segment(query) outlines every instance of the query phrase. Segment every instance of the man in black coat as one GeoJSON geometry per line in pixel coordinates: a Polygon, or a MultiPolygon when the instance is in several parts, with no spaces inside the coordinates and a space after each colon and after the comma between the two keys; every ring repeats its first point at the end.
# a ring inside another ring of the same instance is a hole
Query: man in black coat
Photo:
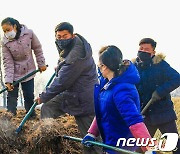
{"type": "MultiPolygon", "coordinates": [[[[137,87],[140,97],[141,104],[142,110],[151,98],[153,102],[147,110],[144,115],[145,115],[145,123],[152,137],[153,137],[157,129],[159,129],[160,130],[162,134],[167,133],[178,133],[177,128],[175,121],[177,118],[174,110],[173,101],[172,103],[170,92],[171,92],[180,86],[180,74],[175,70],[163,59],[166,57],[161,54],[155,54],[156,43],[153,39],[149,38],[145,38],[140,41],[139,46],[138,56],[135,63],[140,75],[140,82],[137,86],[137,87]]],[[[179,153],[180,151],[180,143],[178,140],[178,147],[179,149],[175,152],[179,153]]]]}
{"type": "MultiPolygon", "coordinates": [[[[47,87],[45,91],[40,94],[40,98],[37,98],[38,104],[43,103],[41,110],[41,119],[48,118],[56,118],[61,115],[67,113],[74,116],[80,132],[82,137],[86,135],[88,128],[89,128],[94,116],[94,101],[93,103],[94,86],[98,81],[96,67],[94,60],[92,56],[92,52],[90,44],[79,34],[73,34],[73,26],[67,22],[63,22],[56,26],[55,30],[55,34],[56,40],[55,42],[60,55],[59,63],[56,70],[56,76],[51,85],[47,87]]],[[[89,149],[85,147],[84,153],[89,154],[94,153],[92,154],[100,153],[98,149],[93,148],[89,149]]]]}

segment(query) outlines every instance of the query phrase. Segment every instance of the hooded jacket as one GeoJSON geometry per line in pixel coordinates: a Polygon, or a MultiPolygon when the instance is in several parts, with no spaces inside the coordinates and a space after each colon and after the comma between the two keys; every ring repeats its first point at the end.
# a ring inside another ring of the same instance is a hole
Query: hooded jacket
{"type": "MultiPolygon", "coordinates": [[[[32,51],[33,50],[35,55],[38,66],[38,67],[45,66],[45,57],[44,59],[42,48],[40,43],[38,39],[32,30],[28,29],[26,26],[22,26],[20,36],[18,40],[14,39],[15,40],[9,40],[4,36],[2,43],[2,50],[3,62],[5,70],[5,83],[13,83],[13,81],[16,81],[28,74],[32,72],[36,69],[32,51]]],[[[36,75],[34,75],[23,81],[24,82],[31,80],[36,75]]]]}
{"type": "Polygon", "coordinates": [[[148,109],[145,114],[145,117],[148,118],[148,123],[154,125],[161,124],[172,121],[172,120],[176,120],[176,116],[171,98],[170,92],[171,92],[180,86],[180,74],[175,70],[164,60],[165,56],[162,54],[157,54],[152,58],[152,62],[147,67],[143,68],[139,65],[137,60],[135,63],[140,75],[140,81],[138,85],[137,83],[137,88],[140,96],[141,106],[142,110],[151,98],[154,91],[158,92],[156,93],[162,98],[158,101],[153,103],[148,109]]]}
{"type": "Polygon", "coordinates": [[[73,45],[67,56],[65,58],[61,57],[60,56],[60,60],[57,71],[57,75],[50,86],[45,89],[47,90],[43,92],[40,97],[43,103],[47,102],[56,96],[58,97],[60,105],[60,107],[65,113],[69,113],[71,115],[93,115],[94,113],[93,96],[94,86],[98,81],[97,77],[96,66],[93,59],[92,54],[91,46],[90,45],[83,37],[78,34],[75,35],[75,36],[73,45]]]}
{"type": "Polygon", "coordinates": [[[95,85],[95,90],[94,94],[95,98],[95,107],[96,117],[98,128],[103,140],[104,144],[110,145],[115,147],[119,138],[125,138],[127,139],[133,136],[130,131],[129,127],[133,125],[144,121],[140,113],[140,107],[139,96],[137,90],[135,86],[139,81],[139,75],[137,70],[134,64],[130,63],[130,65],[125,72],[124,72],[119,76],[115,77],[108,82],[108,80],[104,80],[104,78],[100,78],[100,84],[95,85]]]}

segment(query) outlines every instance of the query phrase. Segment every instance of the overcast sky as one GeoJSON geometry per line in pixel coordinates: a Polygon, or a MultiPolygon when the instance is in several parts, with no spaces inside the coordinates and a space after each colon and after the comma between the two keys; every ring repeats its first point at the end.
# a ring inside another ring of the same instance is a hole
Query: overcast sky
{"type": "Polygon", "coordinates": [[[97,51],[104,45],[108,45],[112,44],[118,46],[123,53],[125,59],[130,59],[135,58],[139,47],[138,44],[141,39],[145,37],[150,37],[157,41],[157,45],[156,52],[162,52],[166,55],[166,59],[169,64],[180,73],[180,17],[179,0],[105,0],[30,0],[1,0],[0,5],[0,21],[7,17],[12,17],[17,19],[20,23],[24,24],[35,32],[42,44],[47,64],[50,66],[48,70],[45,74],[50,74],[57,62],[58,56],[54,42],[54,29],[57,24],[64,21],[68,21],[74,26],[75,32],[80,34],[88,40],[92,47],[95,60],[97,63],[97,51]]]}

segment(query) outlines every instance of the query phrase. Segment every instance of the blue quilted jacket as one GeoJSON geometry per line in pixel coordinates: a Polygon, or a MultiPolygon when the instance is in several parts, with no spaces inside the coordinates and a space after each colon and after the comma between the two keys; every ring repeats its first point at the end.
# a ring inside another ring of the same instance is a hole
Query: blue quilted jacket
{"type": "MultiPolygon", "coordinates": [[[[103,78],[101,75],[100,80],[100,84],[96,85],[95,88],[95,109],[97,122],[100,133],[103,140],[103,143],[108,145],[115,146],[116,146],[117,142],[119,138],[128,138],[132,137],[132,135],[129,129],[130,126],[143,121],[143,119],[140,113],[140,107],[139,96],[136,88],[135,85],[139,82],[140,78],[137,70],[135,66],[131,63],[127,70],[122,74],[119,76],[112,79],[108,82],[108,80],[103,78]]],[[[106,149],[104,150],[108,152],[113,154],[113,151],[106,149]]]]}

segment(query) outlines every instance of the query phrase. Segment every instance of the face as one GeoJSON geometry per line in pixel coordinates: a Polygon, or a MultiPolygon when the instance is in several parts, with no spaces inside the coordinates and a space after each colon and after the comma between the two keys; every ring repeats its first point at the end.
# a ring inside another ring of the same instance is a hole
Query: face
{"type": "Polygon", "coordinates": [[[74,38],[74,34],[71,34],[68,30],[65,30],[61,31],[57,31],[55,36],[56,38],[56,39],[60,40],[64,40],[72,38],[74,38]]]}
{"type": "Polygon", "coordinates": [[[141,44],[139,47],[139,51],[141,51],[146,52],[151,54],[151,56],[155,54],[155,52],[151,44],[141,44]]]}
{"type": "Polygon", "coordinates": [[[5,34],[12,31],[13,29],[16,33],[17,32],[16,25],[13,26],[8,24],[3,24],[2,27],[2,29],[4,33],[5,34]]]}
{"type": "Polygon", "coordinates": [[[107,78],[107,74],[106,76],[107,72],[107,66],[105,65],[100,61],[98,63],[98,67],[100,71],[101,72],[103,77],[106,78],[107,78]]]}

